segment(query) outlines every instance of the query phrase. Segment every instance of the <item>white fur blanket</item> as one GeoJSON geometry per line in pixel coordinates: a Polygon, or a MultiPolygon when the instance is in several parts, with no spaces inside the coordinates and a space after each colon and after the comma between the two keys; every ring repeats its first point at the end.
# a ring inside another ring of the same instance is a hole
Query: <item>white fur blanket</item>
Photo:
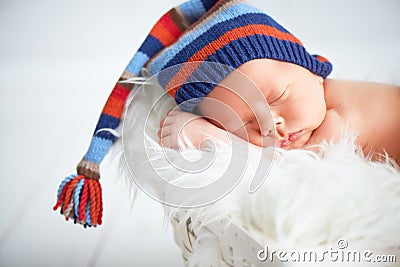
{"type": "MultiPolygon", "coordinates": [[[[158,144],[157,133],[160,121],[168,110],[175,105],[171,98],[164,95],[162,89],[156,84],[150,84],[136,90],[125,116],[122,131],[123,136],[118,145],[124,149],[125,161],[131,177],[141,189],[152,197],[173,206],[165,205],[166,215],[172,217],[177,211],[176,206],[200,206],[194,209],[188,209],[186,216],[190,216],[193,222],[200,222],[206,227],[208,223],[229,216],[237,223],[256,233],[259,241],[276,249],[320,249],[337,248],[337,240],[345,240],[351,249],[368,249],[377,254],[395,254],[400,262],[400,172],[388,162],[369,162],[353,143],[354,137],[348,133],[339,144],[324,143],[319,154],[302,150],[283,151],[283,150],[260,149],[233,138],[231,144],[223,148],[217,148],[202,152],[192,149],[179,151],[161,148],[158,144]],[[270,171],[265,180],[255,193],[249,193],[249,187],[259,166],[270,171]],[[190,194],[168,187],[168,184],[189,188],[190,194]],[[214,187],[210,186],[217,181],[232,176],[232,182],[226,180],[220,185],[214,187]],[[209,189],[201,191],[200,186],[209,189]],[[210,205],[202,205],[208,202],[214,202],[210,205]],[[222,188],[228,184],[229,188],[222,188]]],[[[207,257],[198,257],[198,252],[189,262],[194,266],[217,266],[221,256],[218,247],[207,245],[202,247],[196,243],[193,249],[206,253],[207,257]]]]}

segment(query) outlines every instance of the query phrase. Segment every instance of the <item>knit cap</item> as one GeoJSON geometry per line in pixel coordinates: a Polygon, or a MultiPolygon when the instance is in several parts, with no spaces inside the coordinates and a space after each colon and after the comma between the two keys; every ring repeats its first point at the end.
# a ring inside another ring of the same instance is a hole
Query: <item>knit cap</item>
{"type": "MultiPolygon", "coordinates": [[[[176,101],[182,110],[191,112],[203,97],[207,96],[210,91],[235,69],[241,65],[251,60],[267,58],[296,64],[307,69],[316,75],[326,78],[332,70],[332,65],[328,60],[321,56],[309,54],[304,47],[302,42],[269,16],[259,9],[248,4],[244,1],[189,1],[183,7],[195,5],[208,7],[205,3],[214,5],[198,19],[193,17],[189,22],[190,26],[175,43],[165,48],[146,64],[151,75],[158,75],[158,81],[176,101]],[[209,64],[211,62],[220,64],[209,64]]],[[[160,40],[163,36],[156,34],[152,36],[160,40]]]]}
{"type": "Polygon", "coordinates": [[[138,76],[145,65],[151,75],[156,75],[160,84],[176,101],[182,110],[192,112],[201,99],[209,94],[211,90],[234,70],[250,60],[267,58],[296,64],[307,69],[316,75],[326,78],[332,70],[332,64],[322,56],[312,55],[307,52],[300,40],[264,12],[241,0],[190,0],[170,10],[159,19],[131,60],[113,89],[102,111],[88,150],[76,169],[78,173],[67,177],[60,186],[58,193],[58,200],[54,210],[61,206],[61,212],[67,219],[71,218],[85,226],[95,226],[101,223],[102,206],[99,169],[99,164],[117,138],[110,129],[114,130],[119,126],[125,103],[133,85],[124,81],[138,76]]]}

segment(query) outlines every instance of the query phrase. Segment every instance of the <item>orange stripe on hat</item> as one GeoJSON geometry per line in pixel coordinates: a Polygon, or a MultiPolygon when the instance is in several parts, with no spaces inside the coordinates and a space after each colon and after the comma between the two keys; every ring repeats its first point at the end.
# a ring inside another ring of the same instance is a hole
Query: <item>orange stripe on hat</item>
{"type": "Polygon", "coordinates": [[[114,88],[107,101],[103,109],[102,113],[104,113],[118,119],[121,118],[126,100],[130,92],[130,90],[122,85],[117,83],[114,88]]]}
{"type": "Polygon", "coordinates": [[[316,59],[322,62],[329,62],[329,60],[322,56],[318,55],[316,55],[316,59]]]}
{"type": "Polygon", "coordinates": [[[163,46],[168,46],[173,43],[176,39],[169,31],[168,28],[163,25],[164,24],[158,23],[160,24],[156,24],[154,28],[151,30],[150,34],[161,42],[163,46]]]}
{"type": "Polygon", "coordinates": [[[182,33],[181,31],[175,23],[173,19],[168,12],[167,14],[166,14],[160,18],[159,23],[158,23],[151,29],[150,34],[151,35],[160,41],[164,47],[168,46],[175,42],[179,37],[182,33]]]}
{"type": "Polygon", "coordinates": [[[264,35],[273,37],[277,39],[284,40],[296,43],[302,46],[301,41],[291,34],[289,33],[282,32],[271,26],[260,24],[253,24],[233,29],[227,32],[222,35],[217,39],[207,45],[195,53],[180,69],[168,83],[165,88],[168,93],[175,98],[176,93],[180,87],[190,76],[197,68],[202,62],[200,62],[197,64],[189,63],[196,61],[204,61],[207,57],[211,55],[224,46],[235,40],[249,36],[258,35],[264,35]]]}
{"type": "Polygon", "coordinates": [[[102,113],[109,115],[115,118],[120,118],[123,112],[125,104],[125,101],[113,97],[109,97],[103,109],[102,113]]]}

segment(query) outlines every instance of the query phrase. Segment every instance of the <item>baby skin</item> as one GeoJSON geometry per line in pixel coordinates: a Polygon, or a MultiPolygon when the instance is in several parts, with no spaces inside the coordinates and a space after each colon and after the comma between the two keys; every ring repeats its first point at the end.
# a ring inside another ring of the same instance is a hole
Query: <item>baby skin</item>
{"type": "Polygon", "coordinates": [[[357,135],[356,144],[362,147],[364,154],[373,154],[375,160],[386,153],[400,165],[400,87],[386,84],[330,79],[324,79],[295,64],[268,59],[256,59],[243,64],[217,85],[197,107],[197,112],[200,116],[178,110],[170,111],[160,123],[159,137],[161,146],[179,148],[178,139],[184,135],[188,138],[194,146],[199,148],[203,140],[212,137],[228,143],[227,131],[257,146],[264,147],[273,145],[286,149],[316,149],[315,145],[320,144],[323,140],[338,141],[348,129],[357,135]]]}

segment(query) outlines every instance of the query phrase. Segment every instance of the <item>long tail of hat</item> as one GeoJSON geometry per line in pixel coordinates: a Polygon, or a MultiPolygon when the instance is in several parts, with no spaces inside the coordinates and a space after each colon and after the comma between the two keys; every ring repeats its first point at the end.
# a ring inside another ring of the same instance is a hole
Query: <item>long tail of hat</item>
{"type": "Polygon", "coordinates": [[[99,169],[99,165],[117,138],[112,132],[119,126],[127,98],[134,85],[122,82],[128,79],[139,76],[141,69],[148,61],[153,56],[164,48],[174,43],[191,24],[196,21],[218,2],[224,0],[190,0],[172,9],[163,15],[153,27],[135,55],[134,55],[113,89],[103,109],[93,135],[89,148],[87,152],[77,167],[77,173],[67,177],[62,182],[58,191],[56,205],[52,208],[56,210],[60,207],[61,214],[65,216],[67,221],[70,217],[75,223],[77,222],[85,226],[96,226],[102,224],[102,208],[103,210],[101,187],[99,181],[100,176],[99,169]]]}

